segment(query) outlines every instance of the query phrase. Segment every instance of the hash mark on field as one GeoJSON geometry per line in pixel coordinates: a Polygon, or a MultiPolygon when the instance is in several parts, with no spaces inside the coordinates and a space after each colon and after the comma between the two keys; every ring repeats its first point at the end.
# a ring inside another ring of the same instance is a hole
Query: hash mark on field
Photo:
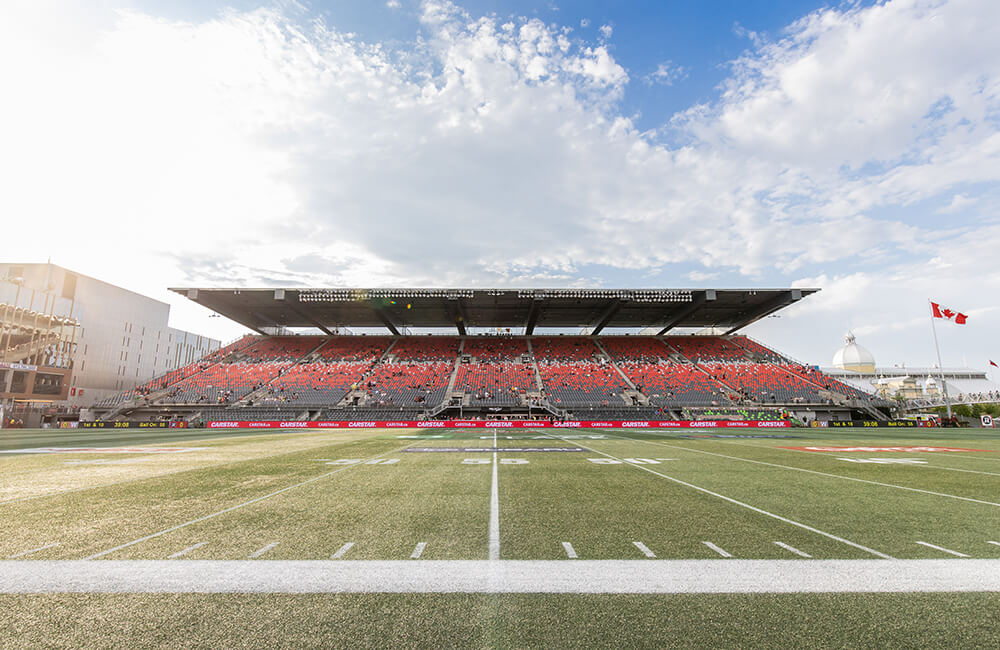
{"type": "Polygon", "coordinates": [[[705,545],[723,557],[728,558],[734,557],[729,553],[718,546],[709,541],[703,541],[704,546],[705,545]]]}
{"type": "Polygon", "coordinates": [[[562,545],[569,559],[576,559],[579,557],[570,542],[562,542],[562,545]]]}
{"type": "Polygon", "coordinates": [[[265,546],[249,555],[247,559],[253,559],[257,558],[261,556],[279,544],[278,542],[274,542],[265,546]]]}
{"type": "Polygon", "coordinates": [[[331,557],[331,559],[340,559],[354,546],[354,542],[348,542],[335,552],[331,557]]]}
{"type": "Polygon", "coordinates": [[[652,558],[656,557],[654,553],[645,545],[642,542],[636,541],[632,543],[647,557],[652,558]]]}
{"type": "Polygon", "coordinates": [[[412,559],[419,559],[421,556],[426,546],[426,542],[419,542],[416,546],[413,552],[410,557],[412,559]]]}
{"type": "Polygon", "coordinates": [[[46,545],[25,551],[13,555],[7,556],[7,559],[14,559],[26,556],[52,547],[59,546],[59,543],[51,543],[46,545]]]}
{"type": "MultiPolygon", "coordinates": [[[[700,492],[723,500],[733,504],[814,533],[872,554],[883,559],[895,559],[888,555],[843,538],[791,519],[770,512],[738,500],[662,473],[645,466],[629,463],[628,465],[700,492]]],[[[622,460],[610,454],[576,442],[578,446],[602,455],[608,458],[621,461],[622,460]]],[[[631,439],[635,441],[642,442],[641,440],[631,439]]]]}
{"type": "Polygon", "coordinates": [[[969,555],[932,544],[926,542],[920,541],[915,542],[921,545],[941,551],[947,553],[951,554],[958,557],[966,558],[970,557],[969,555]]]}
{"type": "Polygon", "coordinates": [[[812,556],[804,552],[789,545],[779,541],[775,541],[774,544],[789,551],[798,555],[805,558],[812,558],[812,556]]]}
{"type": "MultiPolygon", "coordinates": [[[[206,520],[228,513],[314,482],[355,467],[355,465],[349,465],[320,475],[228,508],[209,514],[131,541],[84,558],[86,560],[92,560],[131,546],[206,520]]],[[[415,444],[410,443],[402,447],[371,457],[380,458],[415,444]]]]}
{"type": "Polygon", "coordinates": [[[168,559],[172,559],[180,557],[185,555],[190,552],[207,544],[207,542],[200,542],[184,549],[180,551],[168,556],[168,559]]]}

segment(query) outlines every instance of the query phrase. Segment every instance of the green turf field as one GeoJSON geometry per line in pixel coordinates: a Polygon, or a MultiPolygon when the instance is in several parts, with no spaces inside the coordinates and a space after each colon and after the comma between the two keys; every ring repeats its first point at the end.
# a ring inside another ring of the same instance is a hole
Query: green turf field
{"type": "MultiPolygon", "coordinates": [[[[542,561],[538,567],[614,566],[607,561],[631,561],[630,567],[686,566],[662,561],[709,560],[740,575],[741,560],[787,560],[786,573],[822,560],[1000,560],[1000,432],[977,430],[788,430],[733,434],[732,430],[496,433],[480,429],[421,433],[380,430],[267,432],[143,431],[0,431],[0,557],[2,566],[109,567],[122,560],[165,561],[197,571],[203,560],[258,562],[252,566],[307,568],[297,561],[342,562],[342,566],[435,567],[434,561],[542,561]],[[912,451],[863,451],[859,447],[919,447],[912,451]],[[784,447],[846,447],[854,450],[804,451],[784,447]],[[40,450],[66,447],[94,449],[57,453],[40,450]]],[[[287,584],[271,593],[183,593],[97,593],[0,594],[0,647],[160,645],[179,638],[186,646],[356,645],[512,647],[590,643],[635,646],[768,646],[795,640],[816,645],[996,646],[1000,642],[999,593],[727,593],[604,593],[595,583],[572,584],[572,572],[559,587],[538,576],[536,593],[288,593],[287,584]]]]}

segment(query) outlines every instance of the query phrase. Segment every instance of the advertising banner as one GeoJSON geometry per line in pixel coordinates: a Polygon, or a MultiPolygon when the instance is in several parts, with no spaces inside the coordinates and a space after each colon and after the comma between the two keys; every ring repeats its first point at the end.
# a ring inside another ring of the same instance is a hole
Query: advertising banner
{"type": "Polygon", "coordinates": [[[740,429],[789,428],[791,423],[784,421],[618,421],[472,421],[455,420],[451,421],[377,421],[212,421],[205,424],[209,428],[247,428],[264,429],[317,428],[342,428],[347,429],[370,428],[418,428],[422,429],[439,428],[521,429],[553,428],[558,429],[647,428],[676,429],[721,428],[740,429]]]}

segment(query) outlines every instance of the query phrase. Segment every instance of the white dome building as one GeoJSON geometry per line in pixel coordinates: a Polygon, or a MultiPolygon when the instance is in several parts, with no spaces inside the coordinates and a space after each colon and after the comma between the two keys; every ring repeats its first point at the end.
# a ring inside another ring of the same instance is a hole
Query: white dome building
{"type": "Polygon", "coordinates": [[[862,373],[875,373],[875,361],[873,355],[865,348],[857,343],[854,334],[849,332],[845,338],[846,344],[834,354],[832,364],[835,368],[862,373]]]}

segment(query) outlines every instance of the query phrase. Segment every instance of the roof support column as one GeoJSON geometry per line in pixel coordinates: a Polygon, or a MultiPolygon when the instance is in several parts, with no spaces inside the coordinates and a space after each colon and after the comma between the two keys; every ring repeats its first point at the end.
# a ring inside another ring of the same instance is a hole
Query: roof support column
{"type": "Polygon", "coordinates": [[[657,334],[657,336],[662,336],[672,329],[679,323],[690,316],[702,306],[705,302],[716,300],[716,290],[709,289],[701,292],[693,297],[691,303],[670,315],[664,323],[662,328],[657,334]]]}

